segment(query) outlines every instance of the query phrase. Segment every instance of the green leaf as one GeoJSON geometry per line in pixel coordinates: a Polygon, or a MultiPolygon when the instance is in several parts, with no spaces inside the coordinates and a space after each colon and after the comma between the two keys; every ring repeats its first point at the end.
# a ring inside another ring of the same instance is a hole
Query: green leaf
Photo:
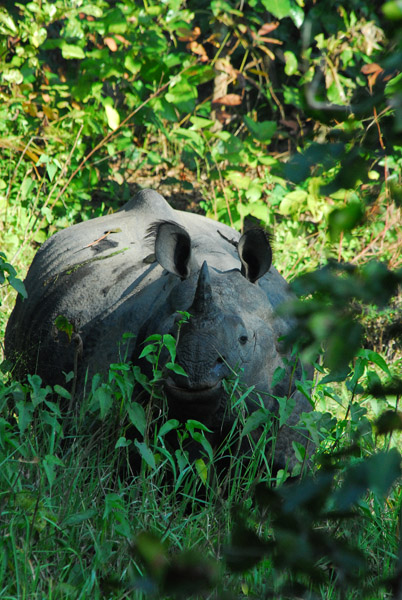
{"type": "Polygon", "coordinates": [[[227,180],[232,182],[238,189],[247,190],[249,187],[251,183],[251,178],[243,173],[234,171],[229,171],[226,176],[227,180]]]}
{"type": "Polygon", "coordinates": [[[331,240],[335,241],[341,232],[353,230],[352,229],[361,222],[364,212],[360,203],[354,202],[343,208],[338,208],[332,211],[329,216],[328,222],[331,240]]]}
{"type": "Polygon", "coordinates": [[[159,431],[158,436],[162,437],[171,431],[178,428],[180,426],[180,422],[176,419],[169,419],[168,421],[163,424],[159,431]]]}
{"type": "Polygon", "coordinates": [[[42,389],[42,380],[40,376],[35,374],[36,375],[28,375],[27,377],[28,381],[31,386],[32,390],[31,395],[31,399],[35,408],[45,400],[48,394],[49,394],[53,391],[49,385],[42,389]]]}
{"type": "Polygon", "coordinates": [[[181,375],[187,377],[188,377],[188,375],[185,371],[180,365],[170,362],[169,362],[165,365],[167,369],[168,369],[179,375],[181,375]]]}
{"type": "Polygon", "coordinates": [[[212,447],[210,443],[205,436],[206,435],[202,432],[197,431],[192,433],[192,436],[195,441],[200,444],[205,451],[208,456],[209,459],[212,463],[213,459],[213,451],[212,447]]]}
{"type": "Polygon", "coordinates": [[[29,37],[29,39],[32,45],[37,48],[46,40],[47,36],[47,32],[45,28],[41,27],[36,27],[34,31],[29,37]]]}
{"type": "Polygon", "coordinates": [[[109,104],[106,104],[104,108],[106,113],[107,120],[109,127],[113,130],[117,129],[120,123],[120,117],[118,111],[113,107],[109,104]]]}
{"type": "Polygon", "coordinates": [[[137,429],[144,438],[144,436],[146,431],[146,427],[147,423],[144,408],[138,402],[133,402],[127,407],[127,411],[131,422],[137,429]]]}
{"type": "Polygon", "coordinates": [[[134,439],[134,443],[138,450],[140,455],[142,458],[151,469],[155,469],[156,467],[155,459],[151,451],[148,446],[144,443],[134,439]]]}
{"type": "Polygon", "coordinates": [[[170,88],[168,93],[166,93],[165,97],[167,101],[175,106],[180,112],[189,113],[194,110],[196,102],[195,102],[198,96],[197,88],[189,84],[186,80],[183,79],[170,88]]]}
{"type": "Polygon", "coordinates": [[[380,496],[384,496],[395,481],[401,474],[401,457],[397,449],[393,448],[388,452],[379,452],[349,469],[345,475],[343,485],[336,495],[338,504],[338,508],[342,510],[347,509],[357,501],[368,489],[380,496]]]}
{"type": "Polygon", "coordinates": [[[365,349],[361,349],[357,354],[358,357],[361,357],[366,359],[377,365],[380,369],[384,371],[386,374],[391,375],[389,368],[384,358],[378,353],[372,350],[365,349]]]}
{"type": "Polygon", "coordinates": [[[18,85],[22,83],[24,78],[22,74],[19,70],[14,68],[15,69],[8,69],[3,71],[2,78],[6,81],[10,83],[13,83],[18,85]]]}
{"type": "Polygon", "coordinates": [[[63,461],[56,456],[52,455],[46,455],[42,463],[49,482],[50,486],[52,486],[55,480],[56,476],[56,466],[64,467],[63,461]]]}
{"type": "Polygon", "coordinates": [[[61,386],[59,385],[55,385],[54,388],[54,392],[63,398],[69,400],[71,399],[71,395],[70,392],[61,386]]]}
{"type": "Polygon", "coordinates": [[[269,411],[264,408],[260,408],[252,413],[247,419],[242,431],[241,434],[242,437],[249,435],[253,431],[262,425],[264,425],[271,420],[269,411]]]}
{"type": "Polygon", "coordinates": [[[308,193],[303,190],[296,190],[285,195],[281,201],[278,212],[283,215],[289,215],[298,213],[304,207],[308,197],[308,193]]]}
{"type": "Polygon", "coordinates": [[[132,440],[128,440],[123,436],[119,438],[115,445],[115,449],[122,447],[127,447],[131,445],[132,444],[132,440]]]}
{"type": "Polygon", "coordinates": [[[24,298],[27,298],[28,296],[24,283],[19,279],[13,276],[9,277],[9,281],[10,285],[24,298]]]}
{"type": "Polygon", "coordinates": [[[275,17],[280,20],[281,19],[290,16],[291,12],[290,0],[261,0],[262,4],[266,9],[268,11],[275,17]]]}
{"type": "Polygon", "coordinates": [[[277,398],[279,406],[279,416],[280,418],[279,423],[279,427],[281,427],[286,423],[293,412],[295,408],[296,404],[296,399],[291,397],[287,398],[285,397],[283,398],[277,398]]]}
{"type": "Polygon", "coordinates": [[[198,430],[205,431],[211,433],[212,433],[211,428],[210,430],[207,426],[200,422],[196,420],[190,419],[188,419],[185,424],[185,428],[193,435],[194,431],[198,429],[198,430]]]}
{"type": "Polygon", "coordinates": [[[106,384],[101,384],[103,385],[95,390],[90,406],[91,410],[98,409],[100,412],[100,417],[103,421],[109,413],[113,405],[113,395],[110,389],[106,384]]]}
{"type": "Polygon", "coordinates": [[[290,51],[286,51],[284,52],[285,62],[286,60],[285,69],[285,73],[290,76],[294,74],[298,73],[298,62],[296,57],[294,53],[290,51]]]}
{"type": "Polygon", "coordinates": [[[25,431],[28,426],[32,421],[34,409],[34,405],[23,400],[16,402],[16,407],[18,415],[18,422],[19,430],[22,435],[25,431]]]}
{"type": "Polygon", "coordinates": [[[382,7],[382,11],[387,19],[392,20],[402,20],[402,3],[398,0],[392,0],[385,3],[382,7]]]}
{"type": "Polygon", "coordinates": [[[70,323],[66,317],[62,315],[60,315],[55,319],[54,323],[57,329],[64,332],[68,335],[69,341],[71,341],[71,339],[73,332],[73,327],[72,323],[70,323]]]}
{"type": "Polygon", "coordinates": [[[216,121],[202,117],[191,116],[190,121],[192,123],[193,129],[197,130],[200,129],[208,129],[212,127],[215,123],[215,122],[216,121]]]}
{"type": "Polygon", "coordinates": [[[97,510],[93,508],[85,511],[73,514],[68,516],[63,522],[63,526],[72,526],[77,525],[97,515],[97,510]]]}
{"type": "Polygon", "coordinates": [[[6,9],[0,6],[0,34],[7,36],[11,35],[12,36],[18,36],[18,30],[12,17],[6,10],[6,9]]]}
{"type": "Polygon", "coordinates": [[[243,118],[246,125],[253,137],[261,142],[267,142],[271,140],[276,131],[277,127],[276,123],[273,121],[266,121],[256,122],[252,119],[246,115],[243,118]]]}
{"type": "Polygon", "coordinates": [[[168,334],[164,334],[162,339],[163,343],[164,346],[168,349],[171,359],[172,362],[174,362],[176,357],[176,341],[174,337],[172,335],[168,334]]]}
{"type": "Polygon", "coordinates": [[[147,356],[157,351],[157,347],[156,346],[152,344],[148,344],[143,350],[140,355],[139,358],[142,358],[147,356]]]}
{"type": "Polygon", "coordinates": [[[195,461],[195,466],[198,474],[200,478],[204,485],[206,484],[208,476],[208,469],[203,459],[201,458],[200,458],[195,461]]]}
{"type": "Polygon", "coordinates": [[[71,59],[81,59],[85,58],[85,54],[83,50],[80,46],[69,44],[63,41],[61,45],[61,50],[63,58],[68,60],[71,59]]]}

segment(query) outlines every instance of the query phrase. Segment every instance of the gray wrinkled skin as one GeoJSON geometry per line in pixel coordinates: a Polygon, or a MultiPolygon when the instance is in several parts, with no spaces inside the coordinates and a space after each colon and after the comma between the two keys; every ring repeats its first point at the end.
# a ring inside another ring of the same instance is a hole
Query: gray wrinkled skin
{"type": "MultiPolygon", "coordinates": [[[[275,389],[271,390],[271,380],[276,368],[283,367],[283,352],[277,338],[288,332],[292,324],[274,314],[276,308],[289,298],[287,283],[271,265],[270,247],[259,231],[240,239],[239,233],[224,225],[198,215],[176,211],[154,190],[142,190],[118,212],[73,226],[56,234],[44,243],[35,257],[25,281],[29,299],[18,298],[7,327],[5,341],[6,355],[15,365],[14,375],[21,378],[28,373],[38,373],[46,384],[65,384],[63,374],[74,370],[75,343],[55,327],[54,321],[61,314],[73,324],[82,345],[82,351],[78,360],[77,391],[83,392],[85,378],[108,371],[109,365],[120,361],[124,352],[137,363],[144,338],[153,333],[177,333],[178,310],[187,310],[193,316],[181,329],[178,341],[176,362],[184,368],[188,377],[171,374],[166,379],[165,388],[171,415],[182,419],[195,418],[221,432],[231,420],[221,380],[240,372],[241,381],[259,391],[266,407],[277,413],[277,402],[271,395],[285,396],[289,393],[296,399],[296,407],[288,423],[297,423],[300,414],[311,410],[310,404],[289,380],[290,376],[275,389]],[[122,348],[122,335],[127,332],[135,335],[122,348]],[[108,232],[107,236],[98,243],[92,244],[108,232]],[[169,221],[163,226],[158,226],[159,221],[169,221]]],[[[291,444],[294,439],[306,445],[306,438],[290,427],[283,427],[278,434],[275,453],[277,466],[296,463],[291,444]]],[[[249,411],[257,408],[252,395],[247,399],[249,411]]]]}

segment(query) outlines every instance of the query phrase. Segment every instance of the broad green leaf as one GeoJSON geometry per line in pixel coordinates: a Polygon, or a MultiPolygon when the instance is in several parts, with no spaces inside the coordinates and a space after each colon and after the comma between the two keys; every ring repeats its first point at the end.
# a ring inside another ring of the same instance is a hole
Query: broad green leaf
{"type": "Polygon", "coordinates": [[[79,8],[79,12],[88,15],[92,16],[96,18],[101,18],[103,14],[102,8],[93,4],[87,4],[87,6],[84,2],[79,8]]]}
{"type": "Polygon", "coordinates": [[[204,485],[206,484],[208,476],[208,470],[206,465],[203,459],[202,458],[195,460],[195,464],[197,472],[200,478],[204,485]]]}
{"type": "Polygon", "coordinates": [[[62,55],[64,59],[81,59],[85,58],[85,54],[83,50],[80,46],[69,44],[63,41],[61,48],[62,55]]]}
{"type": "MultiPolygon", "coordinates": [[[[255,182],[253,182],[248,188],[246,191],[245,195],[248,200],[253,203],[258,201],[261,197],[262,193],[262,185],[255,182]]],[[[266,207],[267,209],[267,205],[263,205],[266,207]]]]}
{"type": "Polygon", "coordinates": [[[139,358],[142,358],[148,356],[148,355],[157,351],[157,347],[156,346],[152,344],[148,344],[143,350],[140,355],[139,358]]]}
{"type": "Polygon", "coordinates": [[[17,69],[7,69],[9,70],[4,70],[2,77],[4,80],[10,83],[14,83],[18,85],[22,83],[23,81],[23,76],[21,72],[17,69]]]}
{"type": "Polygon", "coordinates": [[[176,419],[171,419],[169,420],[163,424],[159,431],[158,436],[162,437],[171,431],[178,428],[180,424],[180,422],[176,419]]]}
{"type": "Polygon", "coordinates": [[[164,334],[162,339],[164,347],[165,346],[168,350],[172,361],[173,363],[176,357],[176,341],[174,337],[172,335],[168,334],[164,334]]]}
{"type": "Polygon", "coordinates": [[[186,429],[193,435],[194,431],[198,429],[198,430],[205,431],[212,433],[212,432],[207,426],[200,422],[196,420],[192,419],[188,419],[185,424],[186,429]]]}
{"type": "Polygon", "coordinates": [[[96,389],[93,395],[92,400],[90,404],[90,409],[95,410],[99,409],[100,413],[100,417],[102,420],[106,418],[110,411],[113,405],[113,395],[109,387],[105,384],[96,389]]]}
{"type": "Polygon", "coordinates": [[[271,386],[272,389],[279,383],[283,380],[286,375],[286,369],[282,367],[277,367],[274,372],[272,379],[271,386]]]}
{"type": "Polygon", "coordinates": [[[290,0],[261,0],[263,5],[272,15],[278,19],[281,19],[290,16],[291,10],[290,0]]]}
{"type": "Polygon", "coordinates": [[[56,467],[61,466],[59,467],[64,467],[63,461],[56,456],[52,455],[46,455],[42,463],[49,482],[50,486],[52,486],[56,477],[56,467]]]}
{"type": "Polygon", "coordinates": [[[281,214],[286,216],[287,215],[294,214],[300,211],[306,202],[308,197],[307,191],[302,190],[296,190],[286,195],[281,201],[278,211],[281,214]]]}
{"type": "Polygon", "coordinates": [[[29,39],[32,45],[37,48],[46,40],[47,36],[47,32],[45,28],[41,27],[37,27],[34,31],[29,37],[29,39]]]}
{"type": "Polygon", "coordinates": [[[367,488],[380,496],[384,496],[396,479],[400,477],[401,473],[401,457],[397,449],[393,448],[388,452],[379,452],[349,469],[344,476],[344,481],[336,496],[338,507],[343,510],[348,508],[361,498],[366,492],[367,488]]]}
{"type": "Polygon", "coordinates": [[[138,402],[133,402],[127,407],[127,411],[131,422],[137,429],[144,438],[146,428],[146,418],[144,409],[138,402]]]}
{"type": "Polygon", "coordinates": [[[140,455],[142,458],[151,469],[155,469],[156,467],[155,459],[152,453],[152,452],[146,444],[137,440],[134,440],[134,444],[135,444],[138,450],[140,455]]]}
{"type": "Polygon", "coordinates": [[[360,203],[354,202],[343,208],[339,208],[332,211],[329,216],[328,221],[329,228],[331,239],[335,241],[341,232],[352,230],[356,225],[360,223],[364,215],[363,209],[360,203]]]}
{"type": "Polygon", "coordinates": [[[249,214],[262,221],[267,222],[269,215],[268,208],[267,204],[266,204],[262,202],[254,202],[248,206],[250,209],[249,214]]]}
{"type": "Polygon", "coordinates": [[[289,398],[283,397],[285,398],[277,398],[279,406],[279,416],[280,418],[279,423],[279,427],[281,427],[286,423],[293,412],[295,408],[296,404],[296,399],[291,397],[289,398]]]}
{"type": "Polygon", "coordinates": [[[251,183],[251,178],[247,175],[244,174],[240,172],[233,171],[229,171],[226,176],[226,179],[230,181],[239,189],[247,190],[249,187],[251,183]]]}
{"type": "Polygon", "coordinates": [[[285,69],[285,73],[290,76],[291,75],[296,74],[298,71],[298,62],[296,57],[294,53],[290,51],[286,51],[284,52],[285,62],[286,60],[285,69]]]}
{"type": "Polygon", "coordinates": [[[398,0],[391,0],[382,5],[382,11],[387,19],[392,20],[402,20],[402,3],[398,0]]]}
{"type": "Polygon", "coordinates": [[[50,181],[53,181],[54,176],[58,169],[58,166],[53,162],[49,162],[46,167],[46,168],[50,181]]]}
{"type": "Polygon", "coordinates": [[[70,341],[73,333],[73,329],[74,329],[72,324],[65,316],[61,315],[60,315],[55,319],[54,323],[57,329],[66,333],[67,334],[70,341]]]}
{"type": "Polygon", "coordinates": [[[194,110],[198,93],[197,88],[194,86],[189,84],[186,80],[182,79],[170,88],[168,93],[166,93],[165,97],[168,102],[172,104],[181,112],[189,113],[194,110]]]}
{"type": "Polygon", "coordinates": [[[270,141],[275,133],[277,128],[277,124],[273,121],[264,121],[256,122],[252,119],[246,115],[243,118],[246,125],[248,129],[253,137],[261,142],[266,142],[270,141]]]}
{"type": "Polygon", "coordinates": [[[115,449],[122,447],[127,447],[132,444],[132,440],[128,440],[123,436],[119,438],[115,445],[115,449]]]}
{"type": "Polygon", "coordinates": [[[264,425],[270,421],[270,416],[267,409],[261,408],[252,413],[247,419],[242,431],[241,434],[242,437],[249,435],[253,431],[262,425],[264,425]]]}
{"type": "Polygon", "coordinates": [[[0,7],[0,34],[7,36],[11,35],[12,36],[18,36],[18,30],[12,17],[6,10],[7,9],[0,7]]]}
{"type": "Polygon", "coordinates": [[[25,298],[29,297],[28,296],[24,283],[19,279],[13,276],[12,276],[10,277],[9,278],[9,282],[12,287],[22,296],[25,298]]]}
{"type": "Polygon", "coordinates": [[[208,456],[209,459],[212,463],[213,459],[213,451],[212,447],[210,443],[205,436],[203,432],[193,432],[192,435],[193,439],[202,446],[208,456]]]}
{"type": "Polygon", "coordinates": [[[29,426],[32,421],[34,409],[34,405],[31,403],[23,400],[16,402],[16,407],[18,415],[18,422],[19,430],[21,434],[25,432],[26,428],[29,426]]]}
{"type": "Polygon", "coordinates": [[[191,116],[190,121],[192,125],[195,130],[202,129],[208,129],[212,127],[215,123],[215,122],[216,121],[202,117],[191,116]]]}
{"type": "Polygon", "coordinates": [[[35,408],[45,400],[47,396],[52,392],[51,386],[42,387],[42,380],[40,376],[35,374],[36,375],[28,375],[27,377],[28,381],[32,388],[31,397],[32,402],[35,408]]]}
{"type": "Polygon", "coordinates": [[[174,363],[169,362],[166,364],[166,368],[170,370],[179,375],[181,375],[187,377],[188,377],[188,375],[183,368],[179,365],[174,363]]]}
{"type": "Polygon", "coordinates": [[[113,130],[117,129],[120,123],[120,117],[118,112],[115,108],[108,104],[105,104],[105,109],[107,120],[109,127],[113,130]]]}
{"type": "Polygon", "coordinates": [[[299,462],[303,462],[306,456],[306,448],[301,443],[294,441],[292,443],[296,458],[299,462]]]}
{"type": "Polygon", "coordinates": [[[54,388],[55,393],[64,398],[68,400],[72,399],[71,398],[71,396],[70,392],[63,387],[59,385],[55,385],[54,388]]]}
{"type": "Polygon", "coordinates": [[[86,520],[90,519],[98,514],[98,511],[93,508],[82,512],[77,513],[70,515],[62,522],[63,526],[72,526],[77,525],[81,523],[86,520]]]}
{"type": "Polygon", "coordinates": [[[384,358],[378,353],[372,350],[362,349],[357,353],[358,358],[359,357],[365,358],[375,364],[387,374],[390,375],[390,371],[388,366],[384,358]]]}

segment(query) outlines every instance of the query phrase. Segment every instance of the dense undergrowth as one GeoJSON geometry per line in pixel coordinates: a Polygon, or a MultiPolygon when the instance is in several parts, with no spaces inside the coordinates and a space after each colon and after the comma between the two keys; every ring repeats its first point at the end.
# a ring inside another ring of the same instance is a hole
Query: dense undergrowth
{"type": "MultiPolygon", "coordinates": [[[[198,211],[242,230],[257,222],[274,233],[274,264],[303,299],[286,308],[299,319],[294,338],[305,358],[316,363],[315,381],[299,383],[317,409],[304,423],[319,448],[302,481],[293,481],[286,472],[271,473],[269,455],[258,444],[246,466],[232,454],[229,470],[219,471],[219,461],[232,452],[227,445],[213,455],[205,429],[197,421],[181,425],[166,418],[163,400],[157,417],[132,397],[135,373],[129,364],[113,365],[107,382],[93,381],[87,399],[67,417],[59,407],[69,403],[68,385],[52,390],[32,374],[27,381],[13,382],[8,362],[3,361],[0,388],[0,598],[166,598],[194,596],[208,598],[397,598],[401,593],[400,509],[400,470],[401,310],[398,287],[402,278],[401,171],[402,162],[401,11],[398,3],[282,0],[224,1],[34,1],[0,7],[0,346],[16,293],[25,293],[22,281],[38,245],[62,227],[118,209],[140,185],[159,189],[176,208],[198,211]],[[202,458],[190,463],[184,448],[189,439],[200,446],[202,458]],[[177,431],[182,446],[174,452],[165,437],[177,431]],[[133,455],[140,464],[139,472],[132,472],[133,455]],[[135,425],[135,440],[127,433],[135,425]]],[[[235,436],[248,436],[254,425],[240,414],[235,436]]],[[[266,420],[266,439],[273,436],[266,420]]]]}

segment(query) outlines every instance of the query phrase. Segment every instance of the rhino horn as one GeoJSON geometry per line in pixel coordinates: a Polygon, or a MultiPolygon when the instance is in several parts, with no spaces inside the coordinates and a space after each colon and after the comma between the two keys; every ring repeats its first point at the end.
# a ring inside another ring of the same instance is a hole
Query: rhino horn
{"type": "Polygon", "coordinates": [[[196,291],[192,305],[190,309],[190,313],[197,314],[210,313],[213,303],[212,290],[207,262],[204,261],[199,273],[196,291]]]}

